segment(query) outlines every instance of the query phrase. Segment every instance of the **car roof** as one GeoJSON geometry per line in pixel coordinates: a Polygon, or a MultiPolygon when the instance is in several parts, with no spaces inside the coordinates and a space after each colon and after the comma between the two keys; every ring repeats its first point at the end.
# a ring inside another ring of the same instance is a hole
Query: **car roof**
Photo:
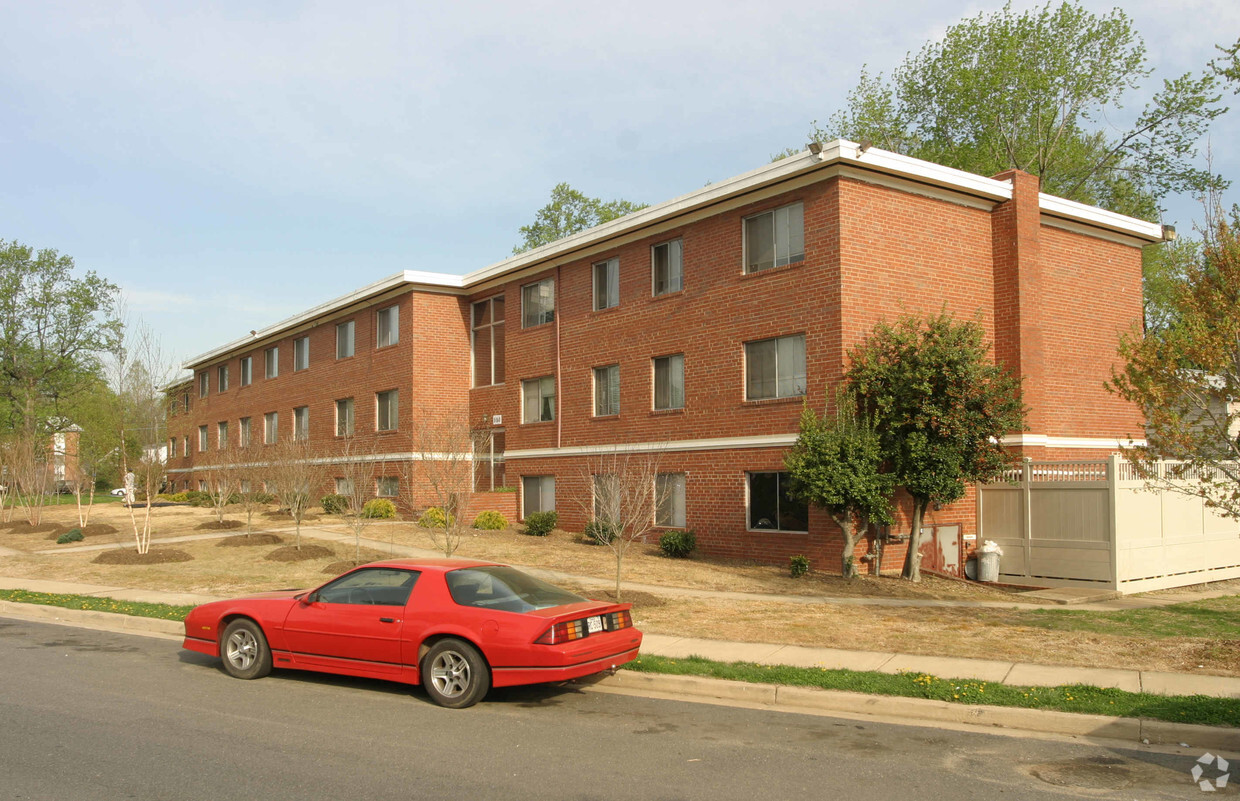
{"type": "Polygon", "coordinates": [[[485,561],[462,559],[390,559],[373,562],[358,567],[385,567],[420,570],[424,572],[446,572],[458,569],[491,566],[503,566],[498,563],[485,561]]]}

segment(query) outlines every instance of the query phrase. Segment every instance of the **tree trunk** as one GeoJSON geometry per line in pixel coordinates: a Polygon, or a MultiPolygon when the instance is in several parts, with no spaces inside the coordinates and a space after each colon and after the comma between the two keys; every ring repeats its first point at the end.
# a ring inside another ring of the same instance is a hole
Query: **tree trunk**
{"type": "Polygon", "coordinates": [[[902,576],[914,582],[920,582],[920,561],[921,531],[924,514],[927,504],[925,500],[914,498],[912,521],[912,528],[902,576]]]}
{"type": "Polygon", "coordinates": [[[832,515],[833,519],[841,529],[843,541],[843,549],[841,559],[841,575],[846,579],[854,579],[858,574],[855,562],[854,553],[857,540],[857,530],[853,524],[852,516],[847,512],[838,517],[832,515]]]}

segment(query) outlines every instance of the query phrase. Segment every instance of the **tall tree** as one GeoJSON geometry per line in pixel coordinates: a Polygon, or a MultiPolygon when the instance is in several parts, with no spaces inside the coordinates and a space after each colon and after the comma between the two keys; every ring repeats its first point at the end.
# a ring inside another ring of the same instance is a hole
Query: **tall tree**
{"type": "Polygon", "coordinates": [[[870,337],[851,351],[847,378],[850,390],[860,398],[880,435],[884,457],[897,484],[904,488],[914,500],[909,545],[903,572],[905,579],[920,580],[920,537],[924,513],[931,504],[947,504],[962,499],[969,483],[991,480],[1014,460],[1000,440],[1007,433],[1024,430],[1025,408],[1021,400],[1019,380],[991,361],[982,326],[975,321],[956,323],[945,312],[924,321],[905,315],[894,326],[879,322],[870,337]]]}
{"type": "Polygon", "coordinates": [[[122,329],[116,309],[116,286],[90,272],[75,278],[73,259],[48,248],[37,252],[25,245],[0,240],[0,426],[33,434],[50,416],[59,416],[63,402],[92,387],[94,380],[103,373],[100,356],[115,350],[122,329]]]}
{"type": "Polygon", "coordinates": [[[894,69],[889,80],[864,70],[847,103],[812,134],[820,140],[845,137],[988,176],[1014,167],[1039,176],[1044,192],[1146,218],[1156,213],[1156,200],[1169,192],[1201,192],[1224,183],[1193,163],[1197,144],[1213,119],[1227,109],[1219,105],[1220,74],[1233,60],[1199,74],[1188,73],[1165,82],[1127,127],[1114,127],[1127,93],[1144,88],[1151,73],[1143,41],[1121,9],[1097,16],[1074,2],[1016,13],[1009,4],[993,14],[983,13],[949,27],[940,41],[930,42],[894,69]]]}
{"type": "Polygon", "coordinates": [[[560,183],[552,189],[550,202],[536,213],[534,222],[519,229],[522,237],[522,242],[514,247],[513,253],[518,254],[645,208],[647,204],[638,204],[623,200],[606,201],[588,196],[570,187],[568,183],[560,183]]]}

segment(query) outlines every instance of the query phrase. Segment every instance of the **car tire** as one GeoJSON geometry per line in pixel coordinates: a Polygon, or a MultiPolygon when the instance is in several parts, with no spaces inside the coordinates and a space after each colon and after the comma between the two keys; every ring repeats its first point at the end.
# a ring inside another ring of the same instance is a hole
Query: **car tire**
{"type": "Polygon", "coordinates": [[[420,665],[422,683],[430,698],[438,705],[449,708],[458,709],[469,707],[481,701],[490,688],[490,670],[485,660],[475,647],[464,641],[453,638],[446,638],[435,643],[427,652],[420,665]]]}
{"type": "Polygon", "coordinates": [[[231,622],[225,629],[221,638],[220,653],[225,671],[233,677],[247,680],[260,678],[269,674],[272,668],[272,655],[264,634],[258,624],[248,619],[240,618],[231,622]]]}

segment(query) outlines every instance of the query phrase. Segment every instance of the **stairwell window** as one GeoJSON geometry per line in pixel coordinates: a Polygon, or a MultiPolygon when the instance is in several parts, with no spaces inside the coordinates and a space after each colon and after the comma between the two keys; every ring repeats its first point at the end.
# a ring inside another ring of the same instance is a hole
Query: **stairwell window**
{"type": "Polygon", "coordinates": [[[505,375],[505,300],[503,296],[499,296],[472,304],[472,343],[474,386],[479,387],[504,383],[505,375]]]}
{"type": "Polygon", "coordinates": [[[803,203],[796,203],[746,218],[743,223],[745,273],[752,273],[801,261],[805,257],[803,214],[803,203]]]}

